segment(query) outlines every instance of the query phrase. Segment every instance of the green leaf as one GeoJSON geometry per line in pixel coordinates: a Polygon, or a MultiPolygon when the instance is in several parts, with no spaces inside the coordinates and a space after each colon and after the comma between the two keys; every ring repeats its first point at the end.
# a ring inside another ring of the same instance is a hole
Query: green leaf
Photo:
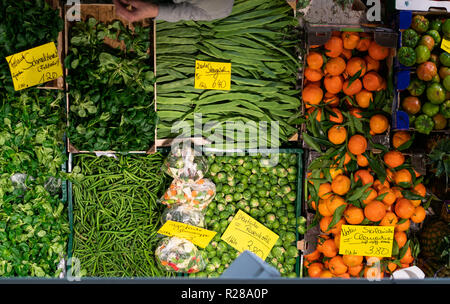
{"type": "Polygon", "coordinates": [[[344,212],[346,208],[346,205],[342,205],[337,208],[336,209],[333,215],[333,217],[327,229],[329,230],[330,229],[339,222],[340,218],[341,219],[344,212]]]}
{"type": "Polygon", "coordinates": [[[364,193],[368,188],[372,186],[373,183],[369,183],[365,185],[359,188],[358,188],[350,194],[351,195],[346,197],[346,201],[355,201],[361,198],[364,193]]]}
{"type": "Polygon", "coordinates": [[[426,198],[424,197],[423,197],[415,193],[414,193],[410,190],[401,190],[401,192],[403,195],[403,197],[409,200],[422,200],[426,198]]]}
{"type": "Polygon", "coordinates": [[[401,249],[400,247],[399,254],[399,260],[401,260],[403,258],[407,251],[409,247],[410,241],[409,239],[401,249]]]}

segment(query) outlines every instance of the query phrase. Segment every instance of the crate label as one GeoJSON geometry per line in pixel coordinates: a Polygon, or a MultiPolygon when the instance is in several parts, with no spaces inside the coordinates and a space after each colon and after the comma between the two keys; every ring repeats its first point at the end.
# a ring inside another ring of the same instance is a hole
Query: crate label
{"type": "Polygon", "coordinates": [[[61,64],[54,41],[19,53],[17,53],[6,57],[10,70],[15,90],[17,91],[53,80],[63,76],[63,73],[61,64]]]}
{"type": "Polygon", "coordinates": [[[221,62],[216,62],[202,61],[196,60],[195,65],[195,88],[198,89],[226,90],[230,90],[231,86],[231,63],[221,62]]]}
{"type": "Polygon", "coordinates": [[[385,257],[392,257],[392,252],[394,236],[394,226],[369,226],[347,225],[342,225],[340,241],[339,254],[346,255],[368,256],[385,257]]]}
{"type": "Polygon", "coordinates": [[[247,250],[252,252],[264,260],[265,260],[278,239],[280,237],[269,229],[241,210],[239,210],[223,234],[221,239],[240,252],[247,250]]]}
{"type": "Polygon", "coordinates": [[[158,230],[158,233],[171,237],[173,236],[185,239],[202,248],[206,247],[217,233],[218,232],[208,230],[198,227],[182,223],[169,220],[158,230]]]}
{"type": "Polygon", "coordinates": [[[441,49],[442,49],[447,52],[450,53],[450,40],[448,40],[445,38],[443,38],[441,44],[441,49]]]}

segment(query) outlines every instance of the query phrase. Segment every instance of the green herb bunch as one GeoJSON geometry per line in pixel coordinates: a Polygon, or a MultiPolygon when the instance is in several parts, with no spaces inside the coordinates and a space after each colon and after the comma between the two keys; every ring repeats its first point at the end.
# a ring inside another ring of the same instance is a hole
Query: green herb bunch
{"type": "Polygon", "coordinates": [[[50,42],[57,42],[58,33],[62,31],[64,23],[57,10],[54,10],[46,1],[42,0],[14,1],[0,0],[0,86],[10,93],[14,92],[13,84],[7,62],[4,57],[50,42]]]}
{"type": "Polygon", "coordinates": [[[70,105],[70,126],[68,132],[71,143],[79,150],[107,150],[126,151],[147,150],[151,145],[154,139],[155,113],[153,103],[153,93],[154,75],[149,62],[148,50],[150,45],[149,38],[149,28],[136,25],[133,30],[126,28],[119,20],[109,24],[99,23],[93,17],[84,22],[78,22],[71,30],[70,50],[65,62],[69,72],[67,79],[69,85],[70,105]],[[113,48],[105,43],[105,39],[117,40],[123,42],[123,47],[113,48]]]}

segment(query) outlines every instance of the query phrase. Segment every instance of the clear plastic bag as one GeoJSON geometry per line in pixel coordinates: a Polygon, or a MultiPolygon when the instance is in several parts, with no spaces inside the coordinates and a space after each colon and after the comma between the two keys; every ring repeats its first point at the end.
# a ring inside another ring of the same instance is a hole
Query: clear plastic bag
{"type": "Polygon", "coordinates": [[[169,220],[186,224],[202,228],[205,228],[205,217],[202,211],[198,209],[194,209],[189,206],[185,205],[177,205],[173,207],[165,209],[162,215],[162,224],[169,220]]]}
{"type": "Polygon", "coordinates": [[[161,266],[166,270],[171,272],[186,273],[195,273],[201,271],[205,268],[206,264],[202,256],[201,252],[194,244],[187,240],[176,237],[169,238],[163,238],[155,252],[155,254],[161,266]]]}
{"type": "Polygon", "coordinates": [[[168,206],[181,205],[179,204],[186,205],[194,209],[204,210],[213,199],[216,193],[216,187],[214,183],[208,179],[201,179],[196,182],[187,183],[180,180],[174,180],[168,189],[160,200],[160,204],[161,203],[168,206]]]}
{"type": "Polygon", "coordinates": [[[179,146],[173,148],[165,160],[162,169],[168,175],[175,179],[181,180],[185,182],[195,182],[203,178],[208,170],[209,166],[207,159],[194,149],[189,146],[182,145],[181,147],[179,146]]]}

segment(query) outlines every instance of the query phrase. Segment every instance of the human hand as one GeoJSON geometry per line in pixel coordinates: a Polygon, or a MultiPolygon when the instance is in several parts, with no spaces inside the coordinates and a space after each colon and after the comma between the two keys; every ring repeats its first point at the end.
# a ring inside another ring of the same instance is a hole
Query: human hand
{"type": "Polygon", "coordinates": [[[134,22],[142,20],[146,18],[153,18],[157,16],[159,12],[158,5],[138,0],[113,0],[116,9],[116,13],[119,17],[124,19],[130,22],[134,22]],[[131,6],[131,10],[128,9],[129,6],[131,6]]]}

